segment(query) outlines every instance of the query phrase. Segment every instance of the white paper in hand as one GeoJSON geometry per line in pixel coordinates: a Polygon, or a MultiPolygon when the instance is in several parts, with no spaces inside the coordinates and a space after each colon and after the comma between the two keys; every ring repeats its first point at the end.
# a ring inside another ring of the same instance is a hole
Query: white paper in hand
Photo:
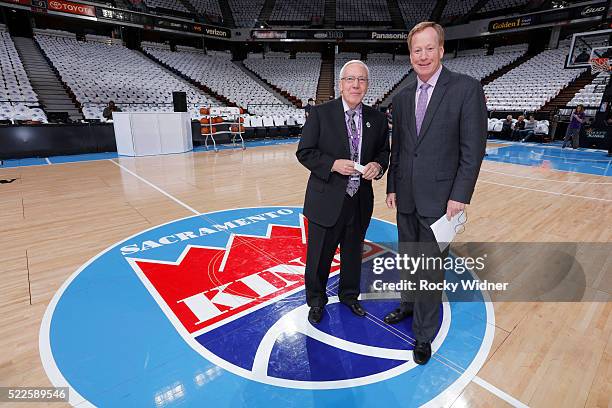
{"type": "Polygon", "coordinates": [[[355,170],[362,174],[363,174],[365,170],[365,166],[362,165],[356,162],[354,162],[354,166],[355,170]]]}
{"type": "Polygon", "coordinates": [[[447,219],[446,215],[443,216],[431,225],[431,228],[438,243],[440,251],[444,251],[448,245],[452,242],[456,234],[457,227],[462,223],[459,220],[462,214],[462,211],[449,220],[447,219]]]}

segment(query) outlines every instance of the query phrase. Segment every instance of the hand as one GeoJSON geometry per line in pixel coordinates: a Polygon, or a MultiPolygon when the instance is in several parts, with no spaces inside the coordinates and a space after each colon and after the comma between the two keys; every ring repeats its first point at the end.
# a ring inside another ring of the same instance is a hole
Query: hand
{"type": "Polygon", "coordinates": [[[371,180],[378,176],[380,173],[382,168],[379,163],[375,162],[370,162],[364,167],[364,171],[363,172],[362,177],[367,180],[371,180]]]}
{"type": "Polygon", "coordinates": [[[451,200],[449,200],[447,204],[447,210],[446,215],[448,220],[449,220],[456,215],[462,211],[465,210],[466,204],[459,202],[451,200]]]}
{"type": "Polygon", "coordinates": [[[395,209],[396,207],[396,193],[388,193],[386,199],[386,203],[387,207],[391,209],[395,209]]]}
{"type": "Polygon", "coordinates": [[[347,176],[352,175],[355,171],[354,166],[354,162],[350,160],[342,159],[336,159],[332,167],[332,171],[334,171],[340,174],[347,176]]]}

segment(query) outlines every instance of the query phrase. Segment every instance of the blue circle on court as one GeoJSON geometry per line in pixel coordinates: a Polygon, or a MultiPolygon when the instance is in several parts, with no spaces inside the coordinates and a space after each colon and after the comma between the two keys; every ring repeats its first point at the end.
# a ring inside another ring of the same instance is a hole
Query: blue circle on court
{"type": "MultiPolygon", "coordinates": [[[[62,285],[47,308],[40,331],[40,350],[44,368],[54,385],[70,387],[70,403],[100,406],[155,406],[188,405],[294,407],[350,405],[357,406],[384,406],[402,401],[402,406],[436,405],[442,399],[459,394],[484,363],[492,343],[494,318],[492,307],[481,293],[476,302],[453,302],[452,294],[444,304],[440,329],[432,345],[434,356],[425,367],[412,363],[412,334],[409,320],[397,326],[384,325],[381,318],[398,303],[396,299],[367,297],[361,302],[368,311],[368,319],[358,318],[337,302],[339,257],[334,259],[328,285],[329,302],[324,320],[315,328],[307,322],[303,280],[307,225],[299,207],[255,207],[207,213],[181,219],[144,231],[114,245],[87,262],[62,285]]],[[[377,243],[397,241],[396,225],[373,218],[366,237],[362,275],[371,273],[371,260],[391,250],[377,243]]]]}

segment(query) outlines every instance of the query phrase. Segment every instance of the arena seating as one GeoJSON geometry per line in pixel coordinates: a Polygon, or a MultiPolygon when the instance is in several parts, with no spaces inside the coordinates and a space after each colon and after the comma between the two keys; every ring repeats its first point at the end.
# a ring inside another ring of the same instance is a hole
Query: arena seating
{"type": "Polygon", "coordinates": [[[258,19],[265,1],[266,0],[228,0],[229,5],[233,16],[234,21],[237,27],[245,27],[249,28],[254,27],[258,19]]]}
{"type": "Polygon", "coordinates": [[[545,50],[497,79],[484,87],[487,98],[487,105],[489,110],[504,111],[536,111],[553,98],[564,88],[581,74],[585,69],[564,69],[564,62],[570,43],[566,40],[561,42],[558,49],[545,50]]]}
{"type": "Polygon", "coordinates": [[[504,47],[498,47],[493,55],[485,55],[485,49],[469,50],[464,50],[459,52],[456,58],[449,58],[445,56],[443,62],[446,67],[453,71],[466,74],[480,80],[509,64],[515,61],[526,53],[527,49],[527,44],[523,44],[518,46],[504,47]]]}
{"type": "Polygon", "coordinates": [[[391,54],[368,54],[366,62],[370,71],[370,78],[368,91],[364,99],[364,103],[371,105],[381,101],[387,93],[409,73],[411,66],[407,56],[397,57],[394,61],[391,54]]]}
{"type": "Polygon", "coordinates": [[[387,23],[391,21],[391,19],[386,0],[362,0],[358,1],[350,0],[336,0],[336,22],[340,24],[358,23],[369,24],[387,23]]]}
{"type": "Polygon", "coordinates": [[[466,15],[476,4],[479,0],[448,0],[442,14],[442,19],[461,16],[466,15]]]}
{"type": "Polygon", "coordinates": [[[89,34],[85,34],[85,40],[88,42],[94,43],[98,43],[110,45],[123,45],[123,41],[120,39],[116,38],[112,38],[105,36],[89,34]]]}
{"type": "Polygon", "coordinates": [[[83,108],[83,113],[86,119],[101,119],[101,113],[108,101],[113,100],[124,111],[173,111],[172,91],[183,91],[187,93],[187,100],[194,117],[198,106],[208,106],[212,103],[200,90],[170,73],[157,64],[138,52],[119,45],[110,45],[97,42],[81,42],[71,38],[42,35],[36,34],[35,38],[41,48],[58,71],[62,79],[70,88],[83,108]]]}
{"type": "Polygon", "coordinates": [[[218,0],[187,0],[198,12],[203,15],[216,16],[220,17],[222,14],[220,6],[218,0]]]}
{"type": "Polygon", "coordinates": [[[397,0],[403,19],[408,28],[421,21],[425,21],[429,20],[437,2],[437,0],[397,0]]]}
{"type": "Polygon", "coordinates": [[[32,87],[13,42],[8,32],[4,31],[5,27],[0,25],[0,121],[21,121],[30,120],[44,122],[48,121],[42,109],[39,108],[38,98],[32,87]]]}
{"type": "Polygon", "coordinates": [[[271,22],[296,23],[309,23],[314,18],[323,18],[324,8],[324,0],[313,0],[305,2],[301,0],[285,0],[281,1],[276,1],[272,10],[269,21],[271,22]]]}
{"type": "Polygon", "coordinates": [[[211,52],[204,54],[202,50],[185,47],[175,52],[157,48],[143,47],[144,51],[158,60],[170,66],[190,78],[206,86],[215,92],[225,97],[237,105],[246,109],[252,114],[259,116],[277,116],[286,117],[291,116],[297,118],[304,116],[303,110],[285,104],[243,71],[231,61],[231,54],[222,52],[211,52]]]}
{"type": "Polygon", "coordinates": [[[321,56],[317,53],[297,53],[295,59],[290,59],[289,54],[281,53],[266,53],[265,57],[261,54],[250,54],[244,62],[245,66],[273,85],[285,91],[301,100],[304,106],[309,98],[316,99],[317,87],[319,79],[321,64],[321,56]]]}
{"type": "Polygon", "coordinates": [[[604,90],[610,79],[610,76],[604,73],[599,73],[592,82],[591,84],[587,85],[574,95],[571,101],[568,102],[567,106],[574,109],[578,104],[582,104],[586,110],[586,108],[599,108],[603,97],[604,90]]]}
{"type": "MultiPolygon", "coordinates": [[[[365,62],[369,68],[370,74],[368,90],[364,98],[363,103],[370,105],[380,102],[387,93],[408,74],[411,67],[407,56],[397,56],[394,61],[392,54],[369,54],[365,62]]],[[[347,62],[354,59],[360,59],[360,54],[356,53],[340,53],[336,55],[335,68],[335,93],[336,97],[340,96],[338,84],[338,80],[342,66],[347,62]]]]}
{"type": "Polygon", "coordinates": [[[478,12],[487,12],[513,8],[521,6],[525,6],[532,0],[489,0],[478,12]]]}
{"type": "Polygon", "coordinates": [[[178,11],[184,13],[189,13],[189,11],[180,1],[176,0],[143,0],[146,6],[152,9],[156,9],[161,8],[165,9],[178,11]]]}

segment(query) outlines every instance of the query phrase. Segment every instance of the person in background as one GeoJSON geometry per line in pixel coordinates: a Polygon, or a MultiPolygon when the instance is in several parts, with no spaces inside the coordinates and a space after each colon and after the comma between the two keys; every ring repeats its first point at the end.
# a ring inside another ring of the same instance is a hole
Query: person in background
{"type": "Polygon", "coordinates": [[[525,128],[525,123],[524,119],[525,119],[523,115],[519,115],[518,118],[517,122],[514,124],[514,128],[512,132],[512,140],[519,140],[521,136],[521,130],[522,132],[525,128]]]}
{"type": "Polygon", "coordinates": [[[576,149],[579,145],[579,136],[585,117],[584,106],[580,103],[572,113],[570,117],[570,123],[567,129],[564,139],[563,143],[562,148],[565,148],[567,144],[571,143],[573,148],[576,149]]]}
{"type": "Polygon", "coordinates": [[[535,134],[535,131],[537,123],[533,115],[529,115],[529,121],[526,122],[524,126],[524,130],[523,130],[519,132],[521,137],[523,137],[520,142],[526,142],[529,138],[535,134]]]}
{"type": "Polygon", "coordinates": [[[585,63],[589,62],[590,56],[590,54],[588,53],[586,48],[582,48],[581,51],[576,57],[574,61],[574,63],[585,63]]]}
{"type": "Polygon", "coordinates": [[[503,121],[502,128],[500,135],[501,138],[506,139],[510,139],[512,131],[513,124],[513,120],[512,115],[507,115],[506,119],[503,121]]]}
{"type": "Polygon", "coordinates": [[[315,102],[313,98],[309,98],[307,103],[305,107],[304,106],[305,116],[307,119],[309,115],[312,107],[315,105],[315,102]]]}
{"type": "Polygon", "coordinates": [[[114,101],[111,100],[103,111],[102,117],[107,120],[111,120],[113,119],[112,114],[114,112],[122,112],[122,111],[119,107],[115,105],[114,101]]]}

